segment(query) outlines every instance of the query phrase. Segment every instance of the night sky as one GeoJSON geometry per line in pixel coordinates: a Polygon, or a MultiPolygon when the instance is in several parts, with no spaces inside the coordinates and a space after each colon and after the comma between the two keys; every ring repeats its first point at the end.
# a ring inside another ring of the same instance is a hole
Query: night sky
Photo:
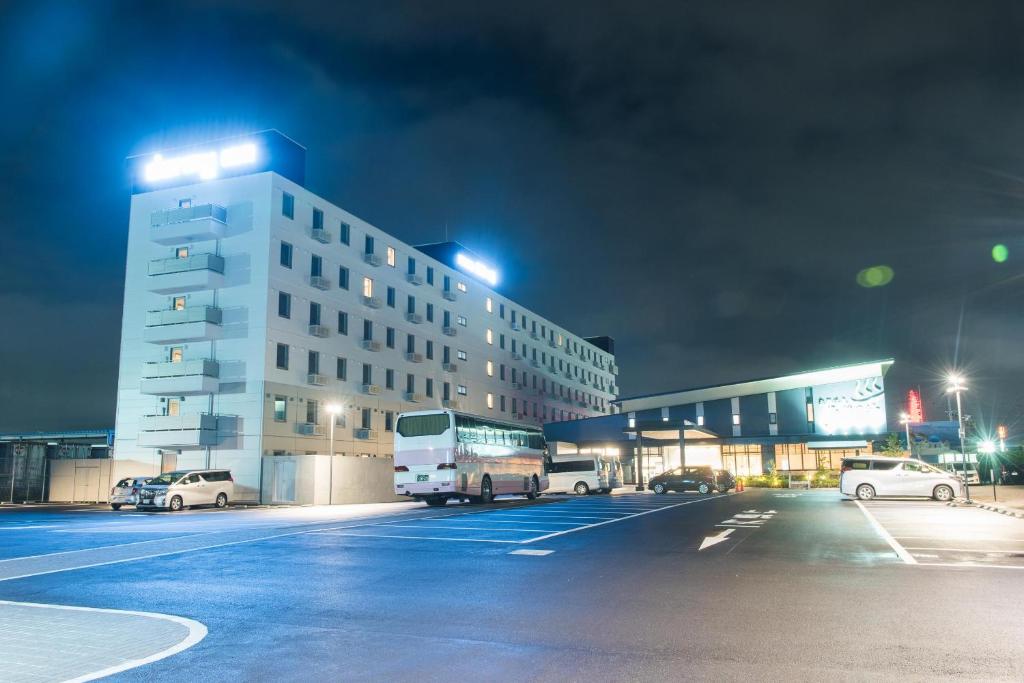
{"type": "Polygon", "coordinates": [[[0,431],[113,426],[129,195],[123,159],[128,155],[257,129],[277,128],[308,147],[308,188],[411,244],[455,238],[499,266],[506,295],[578,333],[615,337],[623,396],[734,381],[890,356],[897,361],[887,380],[892,422],[903,390],[920,384],[928,418],[943,418],[942,373],[957,362],[971,386],[966,409],[983,425],[1002,420],[1021,430],[1024,260],[1024,4],[1010,2],[767,3],[763,2],[377,2],[35,2],[0,4],[0,194],[5,208],[0,216],[0,431]],[[857,284],[862,268],[890,266],[892,282],[871,288],[857,284]],[[1004,263],[992,259],[996,243],[1009,249],[1004,263]]]}

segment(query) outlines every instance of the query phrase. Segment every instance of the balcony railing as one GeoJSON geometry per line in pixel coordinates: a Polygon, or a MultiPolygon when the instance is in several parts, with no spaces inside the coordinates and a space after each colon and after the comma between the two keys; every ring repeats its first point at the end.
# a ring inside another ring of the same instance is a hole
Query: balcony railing
{"type": "Polygon", "coordinates": [[[354,428],[353,433],[354,438],[360,440],[366,440],[375,441],[378,437],[376,431],[368,428],[354,428]]]}
{"type": "Polygon", "coordinates": [[[454,373],[458,371],[458,364],[449,362],[447,363],[442,363],[442,368],[445,372],[454,373]]]}
{"type": "Polygon", "coordinates": [[[188,307],[183,309],[150,311],[146,313],[143,339],[150,343],[168,343],[219,339],[221,332],[222,310],[216,307],[203,305],[188,307]]]}
{"type": "Polygon", "coordinates": [[[442,329],[443,334],[447,336],[454,337],[457,333],[457,328],[449,326],[443,326],[442,329]]]}
{"type": "Polygon", "coordinates": [[[146,327],[153,327],[191,323],[202,322],[220,325],[222,320],[222,309],[208,305],[200,305],[187,307],[182,309],[174,309],[150,311],[146,313],[145,323],[146,327]]]}
{"type": "Polygon", "coordinates": [[[204,359],[197,359],[177,362],[146,363],[143,368],[139,393],[151,395],[180,396],[216,393],[219,388],[219,365],[216,360],[204,359]]]}
{"type": "Polygon", "coordinates": [[[324,375],[316,373],[307,373],[307,384],[315,386],[322,386],[326,385],[327,381],[327,377],[324,375]]]}
{"type": "Polygon", "coordinates": [[[380,297],[366,296],[362,296],[362,303],[369,308],[378,309],[382,307],[382,301],[380,297]]]}
{"type": "Polygon", "coordinates": [[[329,336],[329,327],[324,325],[314,324],[310,324],[308,330],[310,335],[321,338],[325,338],[329,336]]]}
{"type": "Polygon", "coordinates": [[[423,354],[413,352],[409,352],[405,354],[406,360],[413,363],[421,363],[425,360],[423,354]]]}
{"type": "Polygon", "coordinates": [[[419,403],[423,402],[424,398],[423,394],[414,392],[404,392],[403,397],[406,402],[415,403],[419,403]]]}
{"type": "Polygon", "coordinates": [[[442,401],[442,406],[447,409],[454,410],[460,410],[462,407],[462,401],[455,399],[447,399],[442,401]]]}
{"type": "Polygon", "coordinates": [[[382,350],[382,345],[380,341],[369,339],[365,339],[360,342],[361,347],[365,350],[373,352],[378,352],[382,350]]]}
{"type": "Polygon", "coordinates": [[[310,285],[315,288],[325,291],[331,287],[331,283],[329,279],[323,276],[310,276],[310,285]]]}
{"type": "Polygon", "coordinates": [[[170,258],[153,260],[149,262],[148,272],[149,276],[155,276],[201,270],[207,270],[219,273],[224,273],[224,257],[211,253],[200,253],[181,258],[170,258]]]}
{"type": "Polygon", "coordinates": [[[321,228],[312,228],[310,231],[310,236],[315,240],[324,244],[330,243],[332,237],[330,232],[321,228]]]}
{"type": "Polygon", "coordinates": [[[324,429],[318,423],[296,423],[296,432],[299,434],[309,436],[324,436],[324,429]]]}
{"type": "Polygon", "coordinates": [[[457,295],[455,291],[451,290],[442,290],[442,297],[447,300],[453,302],[457,300],[457,295]]]}
{"type": "Polygon", "coordinates": [[[218,415],[202,413],[200,414],[170,415],[145,415],[140,422],[140,431],[138,437],[138,445],[144,447],[161,447],[194,448],[217,444],[218,415]]]}
{"type": "Polygon", "coordinates": [[[382,259],[380,255],[373,253],[364,252],[362,255],[363,261],[372,266],[380,266],[382,263],[382,259]]]}
{"type": "Polygon", "coordinates": [[[226,224],[226,208],[211,203],[192,207],[186,207],[156,211],[151,214],[150,239],[163,244],[178,244],[184,242],[189,242],[220,239],[223,235],[226,224]]]}
{"type": "Polygon", "coordinates": [[[362,393],[368,395],[380,395],[382,390],[380,386],[375,384],[362,384],[361,389],[362,393]]]}
{"type": "Polygon", "coordinates": [[[423,315],[412,312],[407,312],[405,315],[405,320],[413,324],[422,324],[423,320],[423,315]]]}
{"type": "Polygon", "coordinates": [[[422,276],[418,274],[414,273],[407,273],[405,277],[407,282],[414,285],[418,286],[423,284],[424,280],[422,276]]]}

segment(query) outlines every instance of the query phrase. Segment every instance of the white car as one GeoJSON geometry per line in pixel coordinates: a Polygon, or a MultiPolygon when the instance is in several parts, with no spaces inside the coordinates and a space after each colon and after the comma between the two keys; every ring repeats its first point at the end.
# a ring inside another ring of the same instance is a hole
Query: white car
{"type": "Polygon", "coordinates": [[[881,496],[906,497],[929,497],[941,501],[949,501],[962,494],[962,482],[957,476],[916,459],[877,456],[847,457],[842,462],[840,478],[840,493],[866,501],[881,496]]]}
{"type": "Polygon", "coordinates": [[[599,455],[572,454],[552,457],[546,464],[545,469],[549,484],[546,493],[567,493],[572,492],[578,495],[586,495],[592,492],[606,493],[615,488],[610,480],[610,471],[599,455]]]}
{"type": "Polygon", "coordinates": [[[942,465],[943,469],[964,479],[966,470],[966,482],[971,485],[980,484],[980,478],[976,463],[967,462],[965,467],[965,462],[950,462],[942,465]]]}
{"type": "Polygon", "coordinates": [[[229,470],[183,470],[163,473],[152,479],[140,490],[137,509],[158,508],[178,511],[186,507],[205,505],[213,505],[223,509],[234,496],[234,482],[229,470]]]}
{"type": "Polygon", "coordinates": [[[151,477],[127,477],[117,482],[111,490],[109,502],[113,510],[118,510],[124,505],[136,505],[138,500],[138,494],[141,488],[153,478],[151,477]]]}

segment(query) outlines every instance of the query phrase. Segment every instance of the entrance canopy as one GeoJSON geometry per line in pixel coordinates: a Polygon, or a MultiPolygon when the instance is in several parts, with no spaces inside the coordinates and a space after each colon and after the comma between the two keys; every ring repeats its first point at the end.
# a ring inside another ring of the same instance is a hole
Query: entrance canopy
{"type": "Polygon", "coordinates": [[[687,420],[664,420],[638,421],[622,429],[625,434],[640,434],[644,440],[670,441],[679,442],[681,438],[685,441],[692,441],[718,438],[717,434],[702,426],[698,426],[687,420]]]}

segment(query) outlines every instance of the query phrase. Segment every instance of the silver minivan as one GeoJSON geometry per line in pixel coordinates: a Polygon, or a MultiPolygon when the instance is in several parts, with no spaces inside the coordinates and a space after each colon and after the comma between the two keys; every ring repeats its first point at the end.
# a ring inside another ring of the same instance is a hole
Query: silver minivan
{"type": "Polygon", "coordinates": [[[879,456],[858,456],[843,459],[840,477],[840,493],[866,501],[881,496],[910,497],[930,497],[945,503],[962,494],[962,484],[957,476],[916,459],[879,456]]]}
{"type": "Polygon", "coordinates": [[[185,507],[212,505],[223,509],[234,496],[234,483],[230,470],[204,469],[175,471],[163,473],[150,480],[139,492],[138,509],[165,509],[177,512],[185,507]]]}

